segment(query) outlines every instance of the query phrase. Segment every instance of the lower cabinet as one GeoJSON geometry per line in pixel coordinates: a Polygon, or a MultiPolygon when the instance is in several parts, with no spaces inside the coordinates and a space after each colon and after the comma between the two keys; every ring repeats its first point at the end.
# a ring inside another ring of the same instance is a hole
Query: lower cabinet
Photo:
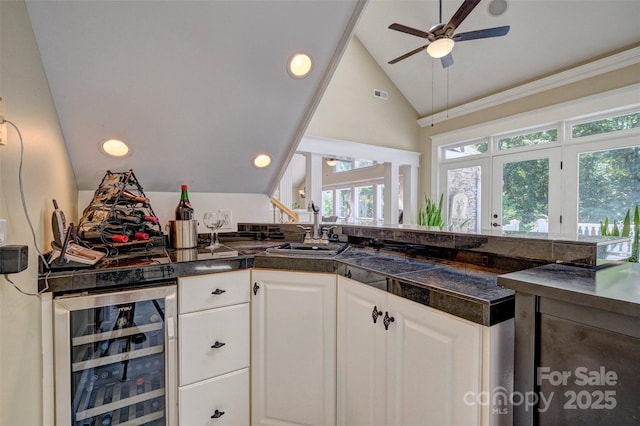
{"type": "Polygon", "coordinates": [[[226,425],[239,426],[250,424],[249,390],[250,386],[250,321],[249,292],[250,270],[242,270],[230,272],[184,277],[178,279],[179,309],[178,325],[179,383],[178,393],[179,415],[179,424],[187,426],[209,425],[218,426],[226,425]]]}
{"type": "Polygon", "coordinates": [[[336,356],[336,274],[328,274],[253,269],[252,274],[251,310],[252,314],[251,330],[252,406],[252,425],[335,425],[336,356]]]}
{"type": "Polygon", "coordinates": [[[195,425],[249,425],[250,419],[250,413],[248,408],[249,382],[249,368],[236,371],[222,375],[190,385],[180,387],[179,392],[180,416],[180,425],[190,426],[195,425]]]}
{"type": "Polygon", "coordinates": [[[465,394],[478,395],[481,389],[482,369],[482,327],[346,278],[338,276],[337,292],[337,425],[480,425],[480,411],[479,406],[465,403],[465,394]]]}

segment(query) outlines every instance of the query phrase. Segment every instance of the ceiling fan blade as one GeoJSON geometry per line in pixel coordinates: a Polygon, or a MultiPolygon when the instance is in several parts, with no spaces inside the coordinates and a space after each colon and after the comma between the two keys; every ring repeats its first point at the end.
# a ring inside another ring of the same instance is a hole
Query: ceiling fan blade
{"type": "Polygon", "coordinates": [[[431,33],[420,30],[396,23],[393,23],[387,28],[398,31],[423,38],[428,39],[433,39],[434,35],[431,33]]]}
{"type": "Polygon", "coordinates": [[[452,65],[453,65],[454,62],[453,57],[451,53],[447,54],[449,55],[444,55],[446,56],[439,58],[441,59],[441,63],[443,68],[446,68],[452,65]]]}
{"type": "Polygon", "coordinates": [[[428,44],[427,44],[404,54],[388,62],[388,64],[394,64],[413,55],[425,50],[428,46],[428,44]]]}
{"type": "Polygon", "coordinates": [[[497,27],[455,34],[452,38],[455,42],[470,40],[486,38],[504,36],[509,32],[510,26],[504,26],[500,27],[497,27]]]}
{"type": "Polygon", "coordinates": [[[443,29],[446,36],[451,36],[455,30],[471,12],[475,7],[479,4],[480,0],[465,0],[455,13],[450,20],[443,29]]]}

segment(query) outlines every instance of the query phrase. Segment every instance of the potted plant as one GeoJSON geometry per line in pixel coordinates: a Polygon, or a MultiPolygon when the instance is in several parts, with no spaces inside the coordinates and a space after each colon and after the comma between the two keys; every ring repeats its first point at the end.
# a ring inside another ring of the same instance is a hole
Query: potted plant
{"type": "Polygon", "coordinates": [[[429,199],[425,193],[425,207],[420,209],[418,213],[418,225],[429,227],[434,227],[443,228],[445,224],[442,215],[443,194],[441,194],[438,204],[429,199]]]}

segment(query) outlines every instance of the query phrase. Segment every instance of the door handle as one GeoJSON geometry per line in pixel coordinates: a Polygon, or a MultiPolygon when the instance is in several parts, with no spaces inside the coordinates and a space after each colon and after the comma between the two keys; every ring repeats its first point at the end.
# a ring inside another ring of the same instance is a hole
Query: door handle
{"type": "Polygon", "coordinates": [[[257,295],[257,293],[260,287],[257,282],[254,282],[253,291],[254,295],[257,295]]]}
{"type": "Polygon", "coordinates": [[[220,411],[216,409],[214,413],[211,417],[211,419],[219,418],[226,413],[224,411],[220,411]]]}
{"type": "Polygon", "coordinates": [[[226,290],[223,290],[218,288],[210,294],[214,295],[218,295],[222,294],[226,292],[226,290]]]}
{"type": "Polygon", "coordinates": [[[498,224],[500,223],[494,222],[492,224],[493,227],[499,227],[502,225],[498,224]]]}
{"type": "Polygon", "coordinates": [[[378,316],[382,316],[383,312],[382,311],[378,311],[377,306],[374,306],[371,316],[372,316],[373,322],[374,324],[378,322],[377,321],[378,316]]]}
{"type": "Polygon", "coordinates": [[[385,312],[385,315],[383,321],[385,328],[385,330],[388,330],[390,324],[395,321],[395,318],[391,316],[388,315],[388,312],[385,312]]]}

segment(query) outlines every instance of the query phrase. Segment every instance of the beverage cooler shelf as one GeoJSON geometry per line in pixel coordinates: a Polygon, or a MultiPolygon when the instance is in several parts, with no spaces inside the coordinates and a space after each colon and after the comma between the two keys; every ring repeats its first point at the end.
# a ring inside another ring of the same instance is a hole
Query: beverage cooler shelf
{"type": "MultiPolygon", "coordinates": [[[[111,364],[140,358],[164,352],[164,345],[157,345],[137,350],[133,350],[128,352],[117,353],[113,355],[102,356],[98,358],[81,361],[72,363],[72,372],[76,372],[88,369],[95,368],[111,364]]],[[[79,355],[84,358],[84,352],[79,355]]]]}
{"type": "Polygon", "coordinates": [[[114,339],[145,333],[162,330],[164,326],[163,323],[157,322],[158,323],[153,323],[130,327],[111,331],[92,334],[86,333],[85,335],[74,337],[72,339],[72,345],[76,346],[93,343],[100,341],[114,339]]]}
{"type": "Polygon", "coordinates": [[[76,413],[76,424],[93,424],[97,425],[116,424],[142,424],[164,417],[164,402],[165,388],[152,389],[152,385],[148,383],[140,385],[133,380],[122,383],[115,383],[110,385],[94,388],[88,387],[81,397],[79,409],[76,413]]]}

